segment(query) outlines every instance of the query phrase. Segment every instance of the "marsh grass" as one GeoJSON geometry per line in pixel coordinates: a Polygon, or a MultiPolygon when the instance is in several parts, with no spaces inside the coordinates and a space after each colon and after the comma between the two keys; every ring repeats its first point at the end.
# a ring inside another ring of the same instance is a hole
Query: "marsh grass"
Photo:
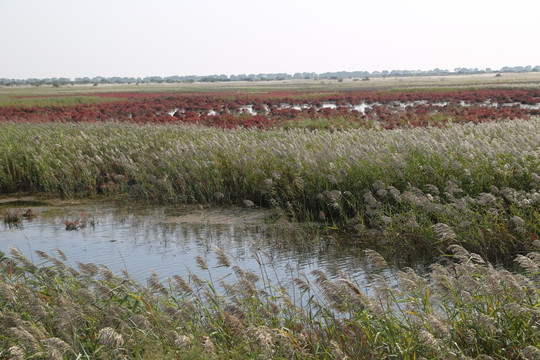
{"type": "Polygon", "coordinates": [[[321,270],[314,270],[310,277],[291,279],[307,301],[295,302],[285,289],[272,282],[264,275],[272,270],[262,262],[259,275],[236,266],[223,250],[217,249],[218,266],[230,269],[230,274],[220,279],[212,279],[212,269],[202,257],[197,261],[200,269],[208,274],[204,278],[190,271],[162,280],[152,271],[145,286],[125,272],[121,275],[114,274],[104,265],[77,262],[77,268],[73,268],[60,250],[56,255],[37,251],[41,264],[31,263],[18,249],[10,248],[10,257],[0,252],[0,358],[152,359],[201,358],[227,359],[264,358],[300,359],[376,359],[389,358],[412,359],[537,359],[540,346],[540,274],[540,253],[534,252],[515,258],[523,270],[514,273],[495,267],[456,244],[449,249],[454,254],[433,264],[429,273],[422,276],[407,268],[398,274],[398,286],[390,286],[391,279],[385,277],[386,260],[372,250],[367,253],[372,262],[370,289],[362,289],[343,272],[339,278],[332,278],[321,270]]]}
{"type": "Polygon", "coordinates": [[[357,122],[341,116],[336,116],[328,117],[321,116],[317,117],[305,117],[307,118],[300,117],[292,121],[281,123],[276,126],[285,130],[298,129],[303,129],[312,131],[317,130],[340,131],[348,129],[376,129],[381,127],[380,124],[375,121],[358,117],[357,122]]]}
{"type": "Polygon", "coordinates": [[[10,226],[16,225],[20,224],[23,217],[23,213],[20,211],[9,209],[11,210],[6,210],[2,212],[2,215],[4,223],[9,225],[10,226]]]}
{"type": "Polygon", "coordinates": [[[30,220],[37,216],[31,209],[24,211],[20,209],[6,209],[0,213],[0,215],[3,219],[4,224],[10,227],[15,226],[22,226],[22,219],[30,220]]]}
{"type": "Polygon", "coordinates": [[[511,260],[513,253],[529,249],[540,233],[540,118],[478,124],[451,125],[447,128],[419,128],[388,131],[373,129],[353,129],[329,131],[298,129],[261,131],[253,129],[222,130],[192,126],[137,125],[124,123],[82,124],[0,124],[0,193],[25,191],[50,193],[66,197],[85,197],[101,194],[121,200],[163,203],[192,203],[249,204],[272,208],[283,216],[301,221],[315,221],[356,234],[362,240],[395,249],[401,253],[443,253],[450,244],[459,244],[492,260],[511,260]]]}
{"type": "Polygon", "coordinates": [[[0,107],[53,107],[73,106],[87,104],[95,104],[125,100],[125,98],[110,98],[95,96],[51,96],[49,97],[0,97],[0,107]]]}

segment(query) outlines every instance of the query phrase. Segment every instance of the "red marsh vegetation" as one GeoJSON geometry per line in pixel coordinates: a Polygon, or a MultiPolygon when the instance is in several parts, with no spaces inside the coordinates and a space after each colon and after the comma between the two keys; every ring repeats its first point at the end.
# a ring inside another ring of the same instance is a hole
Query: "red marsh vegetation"
{"type": "Polygon", "coordinates": [[[369,90],[330,92],[284,91],[260,92],[168,93],[108,93],[88,95],[88,101],[66,101],[66,96],[58,97],[58,104],[49,99],[45,104],[27,99],[20,105],[8,104],[0,107],[0,121],[31,122],[94,122],[113,121],[143,123],[169,123],[173,124],[190,123],[226,128],[247,127],[268,128],[294,124],[300,120],[324,120],[331,126],[336,118],[341,126],[378,126],[389,129],[406,126],[442,125],[448,122],[483,122],[502,119],[524,118],[540,114],[540,89],[516,89],[447,89],[384,91],[369,90]]]}

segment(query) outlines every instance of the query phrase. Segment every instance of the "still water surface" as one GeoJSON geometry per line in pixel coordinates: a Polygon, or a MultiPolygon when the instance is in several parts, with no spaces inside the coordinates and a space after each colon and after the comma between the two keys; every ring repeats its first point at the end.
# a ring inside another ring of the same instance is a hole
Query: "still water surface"
{"type": "MultiPolygon", "coordinates": [[[[349,239],[304,239],[300,242],[301,227],[286,223],[279,225],[266,222],[267,213],[257,209],[229,208],[206,208],[179,206],[120,205],[110,202],[98,201],[91,202],[85,201],[32,203],[0,199],[0,213],[9,209],[26,210],[30,208],[38,215],[34,219],[22,221],[21,225],[11,227],[4,223],[0,224],[0,250],[8,254],[10,247],[15,247],[36,264],[44,263],[36,254],[34,250],[41,250],[58,257],[55,249],[59,249],[67,255],[69,264],[76,267],[76,262],[103,264],[118,275],[125,268],[131,276],[144,283],[151,270],[155,271],[163,282],[174,274],[185,276],[192,272],[208,280],[209,273],[200,269],[195,260],[198,255],[206,259],[213,280],[226,276],[232,272],[231,268],[220,267],[216,257],[215,246],[222,248],[230,258],[233,265],[239,265],[242,269],[252,271],[282,286],[290,287],[292,278],[305,276],[312,280],[310,272],[316,269],[324,270],[330,277],[340,277],[343,271],[360,286],[368,290],[369,276],[369,267],[364,255],[364,248],[356,241],[349,239]],[[86,226],[77,230],[67,231],[65,221],[87,218],[86,226]]],[[[392,279],[397,270],[395,265],[387,270],[386,276],[392,279]]]]}

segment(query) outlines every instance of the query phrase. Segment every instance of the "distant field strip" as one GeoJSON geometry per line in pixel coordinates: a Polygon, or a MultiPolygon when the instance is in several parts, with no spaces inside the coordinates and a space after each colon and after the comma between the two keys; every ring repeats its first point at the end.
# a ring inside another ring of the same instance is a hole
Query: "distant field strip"
{"type": "Polygon", "coordinates": [[[540,115],[540,90],[523,88],[509,89],[451,89],[446,88],[412,91],[353,91],[331,92],[285,91],[243,93],[233,92],[193,93],[139,93],[112,92],[83,96],[16,97],[12,95],[0,94],[0,122],[84,122],[119,121],[133,123],[160,123],[183,124],[188,123],[227,128],[242,127],[272,128],[281,126],[319,128],[376,127],[389,129],[431,125],[444,126],[448,123],[487,122],[498,120],[523,118],[540,115]]]}
{"type": "Polygon", "coordinates": [[[86,104],[94,104],[119,101],[125,99],[121,98],[110,98],[95,96],[53,96],[49,97],[8,97],[0,98],[0,107],[39,107],[62,106],[72,106],[86,104]]]}

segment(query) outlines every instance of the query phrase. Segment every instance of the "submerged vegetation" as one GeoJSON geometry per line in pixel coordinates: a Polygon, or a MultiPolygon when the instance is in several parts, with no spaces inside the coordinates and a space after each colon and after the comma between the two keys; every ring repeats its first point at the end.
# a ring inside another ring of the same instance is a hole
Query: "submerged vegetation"
{"type": "Polygon", "coordinates": [[[43,192],[69,197],[102,194],[119,199],[169,203],[252,203],[257,206],[268,207],[297,220],[320,221],[358,235],[362,238],[396,250],[413,252],[425,250],[434,256],[455,242],[492,260],[504,260],[511,253],[528,249],[540,233],[540,118],[524,120],[407,129],[385,130],[352,129],[339,131],[311,131],[303,129],[278,129],[266,131],[239,128],[228,130],[190,126],[140,125],[120,123],[87,124],[23,124],[5,123],[0,125],[0,193],[43,192]]]}
{"type": "Polygon", "coordinates": [[[259,274],[232,265],[231,260],[223,250],[216,248],[217,264],[209,264],[202,258],[197,259],[198,267],[208,275],[205,279],[190,271],[188,276],[175,275],[163,282],[152,272],[144,286],[125,272],[121,275],[114,274],[106,266],[78,262],[76,268],[71,266],[63,253],[58,249],[58,258],[41,251],[36,252],[44,263],[32,263],[16,248],[10,248],[11,256],[0,253],[0,358],[20,359],[33,358],[121,359],[126,358],[157,359],[234,358],[325,359],[540,359],[540,253],[534,252],[514,258],[523,270],[514,274],[486,263],[480,256],[453,244],[450,249],[454,255],[431,265],[429,274],[422,276],[409,269],[399,273],[398,286],[391,286],[384,272],[386,261],[374,251],[366,251],[371,261],[369,289],[362,289],[344,273],[338,278],[331,278],[321,270],[313,270],[313,282],[302,276],[291,280],[304,297],[296,300],[282,287],[270,281],[266,274],[272,270],[262,263],[259,274]],[[212,266],[230,268],[229,276],[212,280],[212,266]]]}

